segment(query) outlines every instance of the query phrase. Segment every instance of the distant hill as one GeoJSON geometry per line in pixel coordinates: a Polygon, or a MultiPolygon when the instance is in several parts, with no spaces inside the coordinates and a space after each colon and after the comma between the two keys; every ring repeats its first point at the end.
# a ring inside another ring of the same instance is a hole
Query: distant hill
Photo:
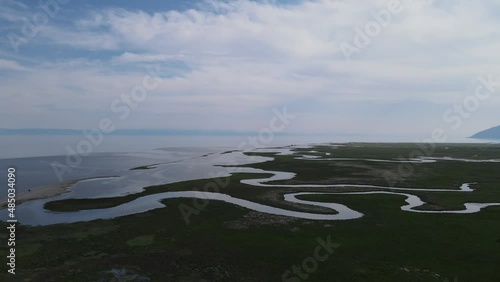
{"type": "Polygon", "coordinates": [[[496,126],[496,127],[491,128],[480,132],[475,134],[476,135],[471,136],[471,138],[482,139],[491,139],[500,140],[500,126],[496,126]]]}
{"type": "MultiPolygon", "coordinates": [[[[259,132],[230,130],[206,130],[184,129],[117,129],[105,135],[146,136],[254,136],[260,134],[259,132]]],[[[12,129],[0,128],[0,136],[3,135],[81,135],[87,132],[92,133],[91,130],[77,129],[62,129],[44,128],[40,129],[36,128],[30,128],[12,129]]],[[[297,136],[304,135],[306,134],[295,133],[277,132],[273,135],[280,136],[297,136]]]]}

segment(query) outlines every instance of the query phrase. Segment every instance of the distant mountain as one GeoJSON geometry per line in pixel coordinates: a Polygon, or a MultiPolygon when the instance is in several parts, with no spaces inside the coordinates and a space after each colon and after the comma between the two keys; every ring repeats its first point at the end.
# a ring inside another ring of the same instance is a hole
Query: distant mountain
{"type": "Polygon", "coordinates": [[[500,126],[496,126],[496,127],[491,128],[480,132],[475,134],[476,135],[471,136],[471,138],[482,139],[489,139],[500,140],[500,126]]]}
{"type": "MultiPolygon", "coordinates": [[[[105,135],[148,136],[254,136],[259,134],[259,132],[224,130],[201,130],[179,129],[117,129],[105,135]]],[[[0,136],[3,135],[79,135],[89,133],[87,134],[92,134],[92,130],[62,129],[54,129],[48,128],[40,129],[34,128],[10,129],[0,128],[0,136]]],[[[280,136],[288,136],[303,135],[298,133],[277,132],[273,135],[280,136]]]]}

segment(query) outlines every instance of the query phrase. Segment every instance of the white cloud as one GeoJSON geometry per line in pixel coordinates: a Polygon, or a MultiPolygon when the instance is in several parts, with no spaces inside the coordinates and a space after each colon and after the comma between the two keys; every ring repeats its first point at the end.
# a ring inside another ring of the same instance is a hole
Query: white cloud
{"type": "Polygon", "coordinates": [[[29,71],[30,69],[21,65],[17,62],[16,61],[0,59],[0,70],[5,70],[24,71],[29,71]]]}
{"type": "Polygon", "coordinates": [[[125,52],[119,56],[112,58],[113,62],[118,63],[124,63],[155,62],[163,62],[174,59],[182,59],[186,56],[181,55],[177,55],[157,54],[142,54],[127,52],[125,52]]]}
{"type": "MultiPolygon", "coordinates": [[[[403,12],[393,16],[390,24],[348,63],[339,47],[342,42],[353,42],[356,27],[363,28],[366,23],[374,20],[373,14],[387,8],[387,0],[368,1],[328,0],[306,1],[293,5],[240,0],[231,2],[208,1],[194,9],[183,11],[159,11],[155,13],[114,9],[92,11],[74,20],[74,25],[48,25],[41,30],[39,38],[55,48],[68,48],[76,53],[83,50],[88,59],[73,58],[56,62],[43,62],[30,73],[9,78],[9,86],[2,86],[2,92],[23,94],[31,104],[26,106],[27,111],[49,104],[62,108],[104,112],[113,98],[131,89],[144,75],[144,64],[162,62],[165,78],[163,83],[137,111],[139,120],[130,119],[132,124],[139,124],[140,117],[148,116],[148,127],[165,127],[164,120],[169,120],[169,125],[206,128],[217,128],[219,124],[239,130],[242,124],[253,126],[265,121],[264,111],[275,106],[290,104],[308,105],[300,115],[314,127],[303,124],[297,131],[319,131],[323,128],[367,132],[375,129],[366,123],[373,122],[390,124],[391,128],[375,128],[390,131],[425,132],[429,124],[442,124],[440,113],[419,116],[415,114],[386,117],[377,105],[358,111],[354,105],[369,101],[390,104],[411,100],[420,102],[421,112],[425,113],[428,105],[446,106],[462,99],[474,92],[478,76],[493,73],[500,74],[499,59],[496,55],[500,41],[499,30],[500,19],[492,14],[495,1],[418,1],[402,0],[403,12]],[[317,113],[315,107],[347,105],[353,109],[340,115],[326,112],[317,113]],[[189,67],[181,73],[169,72],[169,62],[181,62],[189,67]],[[339,124],[338,120],[350,120],[349,126],[339,124]],[[175,118],[189,114],[190,120],[175,118]]],[[[500,97],[493,96],[475,118],[477,130],[491,118],[490,109],[500,106],[500,97]]],[[[20,70],[24,67],[13,61],[2,60],[0,67],[20,70]]]]}

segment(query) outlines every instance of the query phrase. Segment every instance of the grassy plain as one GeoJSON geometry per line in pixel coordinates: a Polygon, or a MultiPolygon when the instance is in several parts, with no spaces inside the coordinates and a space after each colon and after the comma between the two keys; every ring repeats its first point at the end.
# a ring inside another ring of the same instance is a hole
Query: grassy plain
{"type": "MultiPolygon", "coordinates": [[[[361,219],[345,221],[313,221],[263,214],[214,200],[192,217],[187,225],[178,209],[181,204],[193,207],[193,199],[176,199],[164,200],[165,207],[143,213],[113,219],[38,227],[19,226],[18,232],[17,280],[22,281],[112,281],[111,269],[127,269],[136,280],[128,281],[141,281],[140,275],[155,281],[386,281],[425,281],[500,282],[498,267],[500,260],[500,207],[491,207],[474,214],[423,214],[400,211],[405,198],[397,195],[308,195],[301,198],[314,201],[342,203],[366,215],[361,219]],[[292,274],[295,280],[282,280],[283,273],[312,256],[320,238],[328,238],[341,245],[324,261],[318,262],[316,271],[307,274],[307,280],[292,274]]],[[[254,153],[263,156],[272,155],[276,160],[247,166],[269,170],[295,172],[295,179],[279,182],[289,184],[368,184],[386,186],[457,189],[461,184],[476,182],[471,193],[411,192],[430,204],[423,209],[462,209],[465,202],[500,202],[500,162],[439,161],[434,163],[412,164],[413,172],[388,184],[387,175],[401,175],[401,163],[377,162],[362,160],[337,161],[333,160],[298,160],[293,156],[278,156],[268,153],[254,153]]],[[[300,154],[314,155],[324,158],[396,159],[414,157],[415,150],[421,150],[416,144],[368,144],[352,143],[342,147],[326,146],[294,150],[300,154]]],[[[328,212],[317,208],[289,203],[282,200],[282,194],[297,191],[327,191],[332,189],[257,187],[241,184],[240,179],[257,178],[268,176],[240,173],[219,181],[230,181],[219,191],[232,196],[287,209],[305,211],[328,212]]],[[[202,190],[207,183],[214,183],[214,178],[148,187],[142,193],[106,199],[78,199],[50,202],[45,207],[56,212],[112,207],[145,195],[169,191],[202,190]]],[[[428,156],[473,159],[500,159],[500,146],[484,144],[441,144],[428,156]]],[[[6,265],[2,263],[0,281],[13,281],[6,274],[6,265]]],[[[358,191],[367,190],[346,188],[334,191],[358,191]]]]}

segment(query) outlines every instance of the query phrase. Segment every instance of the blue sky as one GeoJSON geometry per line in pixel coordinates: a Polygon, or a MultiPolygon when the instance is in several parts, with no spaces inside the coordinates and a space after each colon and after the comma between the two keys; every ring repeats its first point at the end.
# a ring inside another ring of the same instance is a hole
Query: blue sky
{"type": "Polygon", "coordinates": [[[124,120],[116,120],[116,128],[258,131],[269,123],[275,109],[287,108],[288,112],[297,116],[285,131],[298,133],[393,134],[425,138],[436,128],[445,128],[451,135],[468,136],[478,131],[500,124],[500,85],[455,127],[442,116],[474,95],[481,76],[500,82],[500,15],[500,2],[492,0],[479,1],[453,0],[437,1],[350,1],[346,0],[286,1],[193,1],[87,1],[43,0],[39,3],[57,3],[57,8],[44,9],[35,1],[0,0],[0,128],[43,128],[88,129],[96,128],[102,118],[113,117],[112,103],[141,83],[152,67],[158,68],[161,82],[124,120]],[[354,46],[358,30],[364,30],[371,22],[379,25],[380,31],[369,37],[369,42],[347,60],[344,45],[354,46]],[[376,17],[390,14],[386,25],[376,21],[376,17]],[[399,13],[392,13],[389,7],[395,2],[399,5],[399,13]],[[17,47],[13,47],[12,39],[24,38],[17,47]],[[37,30],[29,34],[29,23],[37,30]],[[42,22],[32,25],[37,16],[42,22]]]}

